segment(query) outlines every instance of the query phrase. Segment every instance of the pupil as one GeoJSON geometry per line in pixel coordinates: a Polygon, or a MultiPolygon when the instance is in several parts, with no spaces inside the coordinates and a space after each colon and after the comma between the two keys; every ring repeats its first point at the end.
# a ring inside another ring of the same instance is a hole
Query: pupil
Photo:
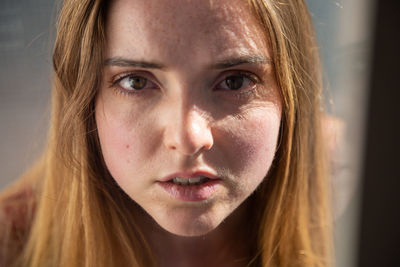
{"type": "Polygon", "coordinates": [[[138,90],[140,90],[144,88],[147,82],[147,79],[142,77],[130,77],[129,80],[130,86],[135,89],[138,90]]]}
{"type": "Polygon", "coordinates": [[[231,76],[225,79],[227,80],[225,81],[229,89],[233,90],[237,90],[241,88],[243,84],[243,77],[239,76],[231,76]]]}

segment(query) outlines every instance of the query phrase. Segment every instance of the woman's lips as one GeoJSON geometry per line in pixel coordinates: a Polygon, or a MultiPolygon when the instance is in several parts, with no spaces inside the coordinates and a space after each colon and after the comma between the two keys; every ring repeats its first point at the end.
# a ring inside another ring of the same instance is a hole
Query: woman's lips
{"type": "Polygon", "coordinates": [[[163,178],[162,178],[158,181],[162,182],[166,182],[171,180],[176,177],[187,178],[193,178],[202,176],[210,179],[217,179],[217,176],[211,172],[207,171],[197,171],[193,172],[178,172],[168,175],[163,178]]]}
{"type": "Polygon", "coordinates": [[[203,183],[196,185],[184,185],[176,184],[171,181],[161,182],[159,180],[158,184],[171,196],[176,199],[184,201],[201,201],[206,200],[212,197],[214,193],[217,189],[217,187],[220,183],[221,179],[211,179],[203,183]]]}
{"type": "Polygon", "coordinates": [[[218,185],[222,181],[218,177],[210,172],[204,171],[198,171],[194,172],[180,172],[174,173],[163,178],[156,182],[171,196],[176,199],[184,201],[202,201],[211,198],[216,190],[218,185]],[[189,184],[189,179],[197,178],[198,177],[203,177],[207,178],[206,180],[201,182],[197,184],[189,184]],[[173,179],[179,177],[181,181],[187,179],[187,183],[174,182],[173,179]]]}

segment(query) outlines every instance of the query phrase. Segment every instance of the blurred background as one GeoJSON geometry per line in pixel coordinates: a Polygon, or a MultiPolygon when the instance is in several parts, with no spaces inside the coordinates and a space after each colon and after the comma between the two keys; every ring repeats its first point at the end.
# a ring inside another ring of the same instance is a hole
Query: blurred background
{"type": "MultiPolygon", "coordinates": [[[[376,82],[375,60],[379,27],[393,31],[387,34],[397,40],[395,23],[380,27],[379,18],[387,16],[390,6],[382,16],[380,6],[390,1],[357,0],[307,0],[315,26],[323,64],[326,110],[332,117],[338,130],[334,140],[338,146],[334,151],[333,196],[335,227],[336,266],[344,267],[361,266],[400,266],[389,260],[382,265],[364,260],[370,252],[380,253],[375,247],[368,248],[362,247],[363,241],[374,243],[375,236],[368,236],[369,229],[375,225],[368,222],[368,218],[362,220],[365,208],[367,190],[376,186],[366,182],[370,172],[367,168],[368,162],[374,162],[374,158],[368,158],[369,152],[368,146],[373,140],[367,138],[372,127],[370,111],[374,104],[370,96],[376,82]],[[367,231],[367,238],[363,237],[367,231]]],[[[43,150],[48,127],[50,108],[51,62],[51,52],[54,36],[57,6],[54,0],[0,0],[0,93],[0,170],[0,190],[17,179],[43,150]]],[[[400,253],[399,245],[390,245],[390,249],[400,253]]],[[[397,224],[394,235],[400,238],[397,224]]],[[[388,247],[380,246],[381,251],[387,251],[388,247]]],[[[398,5],[396,1],[392,1],[393,8],[398,5]]],[[[372,177],[368,179],[385,179],[381,177],[372,177]]],[[[392,201],[400,204],[398,197],[392,201]]],[[[375,218],[372,212],[369,218],[375,218]]],[[[377,208],[385,209],[385,205],[377,208]]],[[[378,221],[376,227],[380,227],[378,221]]]]}
{"type": "Polygon", "coordinates": [[[0,167],[1,171],[0,188],[3,188],[22,174],[43,149],[48,126],[50,106],[50,87],[51,51],[53,35],[55,27],[56,7],[54,0],[23,0],[19,1],[9,0],[0,0],[0,7],[0,132],[0,167]]]}

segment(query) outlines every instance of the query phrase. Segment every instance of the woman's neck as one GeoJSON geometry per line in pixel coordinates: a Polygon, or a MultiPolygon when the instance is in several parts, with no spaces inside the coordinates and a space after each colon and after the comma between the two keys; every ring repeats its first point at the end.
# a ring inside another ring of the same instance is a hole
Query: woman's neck
{"type": "Polygon", "coordinates": [[[249,205],[245,202],[232,214],[213,231],[203,236],[193,237],[185,237],[174,235],[161,228],[146,212],[145,216],[141,216],[142,220],[139,222],[148,241],[153,253],[157,260],[159,266],[172,266],[176,267],[185,266],[193,266],[191,267],[204,266],[210,267],[217,266],[246,266],[251,256],[252,251],[251,244],[256,241],[250,238],[248,225],[249,205]]]}

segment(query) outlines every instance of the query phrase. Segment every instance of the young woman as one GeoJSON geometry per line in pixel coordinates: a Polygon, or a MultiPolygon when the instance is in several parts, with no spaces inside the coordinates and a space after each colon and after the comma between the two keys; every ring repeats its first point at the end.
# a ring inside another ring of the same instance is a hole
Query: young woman
{"type": "Polygon", "coordinates": [[[320,134],[321,92],[317,52],[307,7],[302,0],[235,0],[205,1],[121,0],[110,1],[90,0],[65,0],[60,15],[53,59],[54,71],[53,112],[48,146],[42,160],[17,184],[1,197],[3,233],[2,261],[9,266],[116,266],[330,266],[329,210],[327,203],[325,167],[320,134]]]}

